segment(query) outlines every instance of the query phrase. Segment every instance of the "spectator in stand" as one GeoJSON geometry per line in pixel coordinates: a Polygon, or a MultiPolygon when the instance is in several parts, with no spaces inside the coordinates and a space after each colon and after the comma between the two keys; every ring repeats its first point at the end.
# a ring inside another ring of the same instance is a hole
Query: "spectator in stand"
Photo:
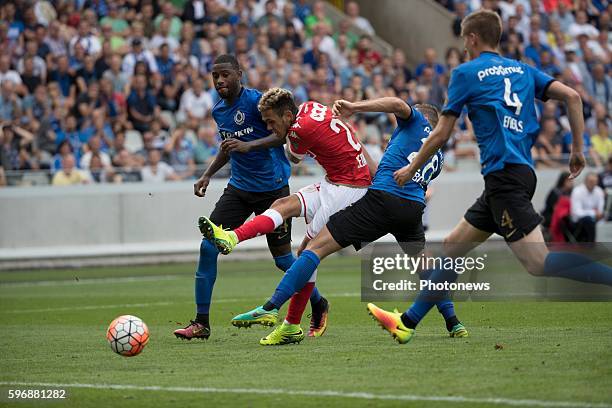
{"type": "Polygon", "coordinates": [[[304,102],[308,101],[308,93],[305,86],[302,83],[302,79],[300,74],[298,70],[294,70],[289,73],[287,78],[287,82],[282,87],[291,91],[298,105],[304,102]]]}
{"type": "Polygon", "coordinates": [[[79,93],[83,93],[87,92],[88,85],[99,80],[95,67],[95,58],[91,55],[86,55],[84,58],[83,65],[80,69],[76,71],[75,77],[77,86],[79,93]]]}
{"type": "Polygon", "coordinates": [[[371,36],[375,35],[375,31],[370,22],[366,19],[360,15],[360,9],[358,4],[354,1],[349,1],[346,5],[346,12],[352,24],[367,34],[371,36]]]}
{"type": "Polygon", "coordinates": [[[582,10],[578,10],[576,13],[575,22],[568,27],[568,33],[571,37],[576,38],[582,34],[586,34],[589,39],[596,39],[599,34],[599,30],[592,25],[588,23],[588,18],[586,12],[582,10]]]}
{"type": "Polygon", "coordinates": [[[576,239],[580,242],[595,242],[596,238],[596,223],[604,217],[605,196],[603,191],[598,185],[598,176],[594,173],[588,173],[585,178],[584,183],[574,188],[571,195],[571,219],[576,225],[576,239]]]}
{"type": "Polygon", "coordinates": [[[5,54],[0,55],[0,86],[3,82],[8,81],[12,82],[16,86],[22,86],[22,80],[20,74],[16,71],[11,69],[11,60],[9,55],[5,54]]]}
{"type": "Polygon", "coordinates": [[[89,22],[83,19],[79,22],[77,35],[72,38],[69,43],[69,49],[70,53],[74,55],[75,51],[75,47],[77,43],[83,48],[85,54],[90,55],[96,56],[102,51],[102,46],[97,36],[93,34],[90,26],[89,22]]]}
{"type": "Polygon", "coordinates": [[[159,106],[156,105],[156,98],[147,87],[147,80],[145,76],[141,75],[136,75],[133,80],[133,88],[127,100],[128,108],[128,116],[135,129],[141,132],[149,130],[150,125],[154,118],[159,116],[160,112],[159,106]]]}
{"type": "Polygon", "coordinates": [[[174,53],[179,46],[179,42],[174,37],[170,35],[170,27],[171,21],[167,18],[163,18],[160,22],[158,27],[157,32],[153,37],[149,44],[149,49],[156,51],[164,44],[168,46],[171,53],[174,53]]]}
{"type": "Polygon", "coordinates": [[[154,73],[158,72],[157,65],[153,53],[143,47],[143,42],[141,38],[134,38],[131,43],[132,47],[131,52],[125,55],[122,64],[122,71],[130,76],[134,75],[134,69],[137,62],[143,61],[147,64],[148,70],[154,73]]]}
{"type": "Polygon", "coordinates": [[[599,181],[598,185],[603,189],[605,190],[612,189],[612,157],[611,155],[608,159],[606,168],[599,174],[599,181]]]}
{"type": "Polygon", "coordinates": [[[10,122],[20,117],[22,112],[22,101],[15,91],[16,85],[11,81],[5,80],[0,85],[0,121],[10,122]]]}
{"type": "Polygon", "coordinates": [[[209,120],[205,125],[199,128],[197,134],[197,142],[194,148],[194,159],[199,168],[206,167],[210,164],[219,151],[219,146],[215,129],[214,124],[211,124],[209,120]]]}
{"type": "Polygon", "coordinates": [[[41,85],[44,82],[40,74],[36,74],[34,68],[34,61],[32,57],[28,56],[24,57],[23,64],[24,62],[23,69],[21,73],[21,78],[26,88],[28,94],[32,94],[37,86],[41,85]]]}
{"type": "Polygon", "coordinates": [[[313,34],[314,27],[318,24],[322,23],[332,27],[332,21],[326,15],[324,2],[319,0],[315,2],[312,8],[312,13],[304,19],[305,29],[305,33],[307,37],[311,37],[313,34]]]}
{"type": "Polygon", "coordinates": [[[191,129],[197,129],[202,120],[207,116],[208,116],[213,106],[213,100],[209,92],[204,90],[204,81],[199,76],[194,79],[192,87],[186,90],[181,97],[179,112],[180,120],[186,122],[191,129]]]}
{"type": "Polygon", "coordinates": [[[68,56],[62,55],[57,57],[57,63],[55,69],[51,70],[49,74],[49,80],[53,82],[57,82],[64,97],[70,98],[70,100],[74,100],[76,97],[76,79],[73,72],[70,69],[68,56]]]}
{"type": "Polygon", "coordinates": [[[178,179],[189,179],[195,174],[194,147],[192,141],[186,137],[185,138],[186,128],[182,127],[177,127],[172,133],[170,140],[165,145],[164,150],[169,159],[169,164],[176,170],[178,179]]]}
{"type": "Polygon", "coordinates": [[[61,186],[81,184],[86,184],[90,182],[89,176],[84,172],[80,170],[75,167],[75,159],[73,155],[69,154],[62,158],[62,166],[61,170],[55,173],[52,180],[52,185],[57,186],[61,186]]]}
{"type": "Polygon", "coordinates": [[[357,45],[358,57],[358,61],[361,65],[365,62],[369,62],[375,66],[381,62],[382,58],[380,54],[372,48],[372,41],[371,37],[367,35],[362,35],[357,45]]]}
{"type": "Polygon", "coordinates": [[[122,71],[121,67],[122,61],[120,54],[114,54],[111,58],[109,67],[103,74],[103,78],[107,79],[111,81],[113,86],[114,92],[120,93],[125,95],[128,88],[130,75],[127,73],[122,71]]]}
{"type": "Polygon", "coordinates": [[[437,54],[434,48],[427,48],[424,53],[424,61],[418,65],[415,71],[416,78],[420,78],[423,74],[424,70],[427,68],[431,68],[435,77],[436,77],[445,73],[445,69],[443,65],[437,62],[437,54]]]}
{"type": "Polygon", "coordinates": [[[87,151],[80,160],[80,168],[85,170],[89,169],[92,156],[97,155],[101,158],[102,164],[106,167],[111,167],[111,159],[107,152],[102,151],[102,141],[100,136],[95,135],[90,138],[87,144],[87,151]]]}
{"type": "Polygon", "coordinates": [[[591,93],[597,102],[599,102],[607,108],[608,112],[612,112],[612,79],[609,73],[606,73],[605,65],[601,63],[597,63],[592,66],[592,80],[590,85],[591,93]]]}
{"type": "Polygon", "coordinates": [[[63,141],[67,141],[70,144],[72,152],[74,153],[78,161],[81,156],[81,151],[82,145],[87,142],[78,130],[77,127],[77,121],[75,115],[69,114],[63,121],[61,129],[57,132],[56,143],[59,147],[63,141]]]}
{"type": "Polygon", "coordinates": [[[544,228],[548,229],[550,226],[554,210],[559,198],[563,196],[568,197],[570,196],[574,185],[573,180],[569,177],[570,173],[564,170],[560,175],[554,188],[550,190],[546,198],[545,204],[545,208],[543,209],[541,214],[543,218],[542,224],[544,228]]]}
{"type": "Polygon", "coordinates": [[[597,127],[597,132],[591,135],[591,141],[593,148],[594,153],[599,157],[600,163],[606,163],[609,157],[612,157],[612,141],[607,123],[605,120],[599,120],[597,127]]]}
{"type": "Polygon", "coordinates": [[[171,36],[177,40],[179,40],[182,26],[183,23],[180,18],[176,16],[173,4],[169,1],[165,1],[161,6],[161,13],[155,18],[154,23],[155,27],[158,28],[164,18],[169,19],[170,23],[170,28],[169,32],[171,36]]]}
{"type": "Polygon", "coordinates": [[[163,81],[168,82],[172,80],[173,71],[175,64],[174,60],[170,52],[170,47],[165,43],[160,46],[158,57],[156,55],[156,63],[158,67],[159,73],[163,81]]]}
{"type": "Polygon", "coordinates": [[[117,34],[121,36],[128,36],[130,27],[128,22],[123,18],[120,12],[118,4],[114,2],[110,2],[108,6],[108,14],[100,20],[99,24],[103,26],[107,25],[111,27],[112,32],[117,34]]]}
{"type": "Polygon", "coordinates": [[[127,149],[123,148],[118,151],[113,159],[113,163],[115,167],[114,170],[113,178],[115,182],[138,182],[142,180],[141,171],[141,161],[137,156],[131,153],[127,149]]]}
{"type": "Polygon", "coordinates": [[[141,173],[142,182],[161,182],[174,180],[178,180],[180,179],[170,165],[162,161],[161,160],[161,154],[159,150],[155,149],[151,149],[148,153],[148,164],[142,168],[141,173]]]}
{"type": "Polygon", "coordinates": [[[540,42],[539,36],[537,32],[532,31],[529,36],[529,45],[525,49],[524,53],[525,57],[529,59],[539,70],[542,66],[541,58],[541,54],[544,52],[551,54],[552,50],[548,46],[540,42]]]}
{"type": "Polygon", "coordinates": [[[33,64],[33,75],[40,77],[42,82],[46,82],[47,76],[47,70],[46,63],[44,59],[37,55],[38,51],[38,46],[35,40],[30,40],[26,42],[26,49],[24,54],[17,64],[17,70],[22,76],[25,68],[25,59],[31,59],[33,64]]]}

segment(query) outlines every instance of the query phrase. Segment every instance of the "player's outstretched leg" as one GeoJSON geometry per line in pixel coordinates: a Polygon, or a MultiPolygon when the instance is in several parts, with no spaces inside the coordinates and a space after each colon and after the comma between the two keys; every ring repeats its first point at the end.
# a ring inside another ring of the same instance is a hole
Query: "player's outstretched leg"
{"type": "Polygon", "coordinates": [[[212,242],[221,253],[225,255],[229,254],[234,249],[238,242],[236,235],[233,231],[229,231],[225,230],[220,226],[215,225],[211,220],[204,216],[198,218],[198,225],[201,233],[203,234],[204,238],[212,242]]]}
{"type": "Polygon", "coordinates": [[[231,325],[238,327],[243,327],[247,328],[253,325],[258,324],[266,326],[273,326],[277,323],[278,315],[278,309],[265,310],[262,306],[259,306],[245,313],[240,314],[234,317],[231,321],[231,325]]]}
{"type": "Polygon", "coordinates": [[[269,209],[251,219],[232,231],[223,230],[222,226],[217,226],[205,217],[200,217],[199,221],[200,229],[204,237],[212,241],[217,247],[222,254],[226,255],[230,253],[238,243],[262,235],[270,233],[283,224],[284,220],[293,217],[301,216],[301,203],[294,193],[292,195],[276,200],[269,209]]]}
{"type": "Polygon", "coordinates": [[[368,312],[378,323],[383,329],[390,333],[397,342],[401,344],[405,344],[409,342],[414,335],[415,330],[405,326],[401,318],[402,314],[395,310],[392,312],[386,311],[378,307],[372,303],[368,303],[367,308],[368,312]]]}

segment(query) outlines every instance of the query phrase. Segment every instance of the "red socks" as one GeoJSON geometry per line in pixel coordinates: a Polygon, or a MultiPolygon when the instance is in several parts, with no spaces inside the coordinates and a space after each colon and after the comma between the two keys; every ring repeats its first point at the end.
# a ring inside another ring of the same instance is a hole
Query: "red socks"
{"type": "Polygon", "coordinates": [[[276,228],[274,220],[266,215],[261,214],[255,217],[251,220],[245,223],[236,229],[234,231],[241,242],[252,238],[272,232],[276,228]]]}
{"type": "Polygon", "coordinates": [[[292,296],[288,308],[287,315],[285,319],[288,323],[293,324],[300,324],[301,318],[308,303],[313,290],[315,286],[315,282],[308,282],[301,290],[292,296]]]}

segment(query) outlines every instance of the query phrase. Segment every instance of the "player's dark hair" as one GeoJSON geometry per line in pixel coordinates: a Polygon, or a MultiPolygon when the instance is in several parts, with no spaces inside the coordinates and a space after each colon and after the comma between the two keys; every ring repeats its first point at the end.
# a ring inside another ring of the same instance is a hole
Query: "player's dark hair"
{"type": "Polygon", "coordinates": [[[437,106],[430,104],[417,104],[413,107],[423,114],[431,125],[433,130],[435,128],[438,122],[439,116],[441,112],[437,106]]]}
{"type": "Polygon", "coordinates": [[[478,35],[484,43],[492,47],[497,47],[500,41],[502,30],[502,24],[500,16],[495,12],[488,10],[479,10],[470,14],[464,18],[461,24],[461,36],[465,36],[472,33],[478,35]]]}
{"type": "Polygon", "coordinates": [[[568,178],[569,178],[570,174],[568,171],[564,171],[562,172],[561,172],[557,181],[556,188],[560,189],[561,188],[562,188],[568,178]]]}
{"type": "Polygon", "coordinates": [[[298,109],[292,94],[289,90],[276,87],[277,88],[272,88],[265,92],[258,105],[258,108],[260,112],[270,109],[274,110],[277,115],[281,116],[285,111],[289,111],[296,115],[297,115],[298,109]]]}
{"type": "Polygon", "coordinates": [[[240,66],[235,56],[230,54],[222,54],[215,58],[213,65],[220,64],[229,64],[233,67],[232,68],[236,70],[240,70],[240,66]]]}

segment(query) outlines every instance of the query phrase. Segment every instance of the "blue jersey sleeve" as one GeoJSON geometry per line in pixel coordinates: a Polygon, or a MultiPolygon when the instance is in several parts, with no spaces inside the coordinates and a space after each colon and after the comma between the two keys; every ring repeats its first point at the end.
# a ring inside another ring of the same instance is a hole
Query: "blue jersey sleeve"
{"type": "Polygon", "coordinates": [[[529,71],[534,80],[535,92],[535,97],[540,100],[545,102],[549,99],[546,96],[546,92],[548,88],[555,80],[555,79],[543,72],[529,65],[525,64],[525,68],[529,71]]]}
{"type": "Polygon", "coordinates": [[[443,114],[449,113],[457,117],[459,117],[462,111],[463,107],[467,102],[469,98],[469,82],[466,77],[465,73],[457,69],[452,71],[450,82],[448,88],[448,100],[443,110],[443,114]]]}

